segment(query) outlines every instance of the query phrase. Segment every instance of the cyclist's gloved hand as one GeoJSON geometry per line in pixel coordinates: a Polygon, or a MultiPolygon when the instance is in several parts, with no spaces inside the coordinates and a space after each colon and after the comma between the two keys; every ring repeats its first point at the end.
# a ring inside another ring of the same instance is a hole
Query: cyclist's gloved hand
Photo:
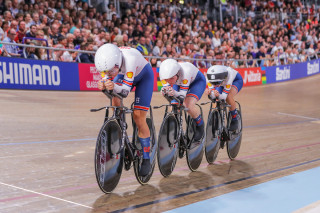
{"type": "Polygon", "coordinates": [[[98,82],[98,89],[101,90],[105,90],[106,88],[104,84],[105,80],[102,80],[98,82]]]}
{"type": "Polygon", "coordinates": [[[166,88],[168,87],[162,87],[161,90],[162,95],[166,95],[166,88]]]}
{"type": "Polygon", "coordinates": [[[167,87],[167,92],[168,96],[174,96],[174,91],[172,87],[170,86],[167,87]]]}
{"type": "Polygon", "coordinates": [[[174,94],[173,88],[170,86],[165,86],[167,87],[162,87],[161,91],[163,95],[173,96],[174,94]]]}
{"type": "Polygon", "coordinates": [[[105,82],[105,86],[107,90],[113,90],[114,88],[114,82],[110,81],[112,80],[108,80],[105,82]]]}

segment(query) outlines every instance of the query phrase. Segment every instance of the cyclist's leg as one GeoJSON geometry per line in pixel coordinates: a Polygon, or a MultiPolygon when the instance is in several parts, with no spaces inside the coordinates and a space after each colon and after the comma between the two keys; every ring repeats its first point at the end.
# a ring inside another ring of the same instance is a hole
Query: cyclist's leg
{"type": "Polygon", "coordinates": [[[190,115],[194,120],[196,124],[196,131],[194,137],[194,141],[198,141],[203,137],[204,131],[204,124],[203,119],[197,107],[196,106],[196,102],[200,100],[205,90],[206,86],[206,80],[203,74],[199,71],[195,79],[195,81],[190,84],[186,99],[185,100],[185,106],[189,109],[188,112],[190,115]]]}
{"type": "Polygon", "coordinates": [[[242,88],[243,84],[243,80],[240,74],[238,73],[232,85],[230,92],[227,97],[227,100],[226,100],[229,105],[231,105],[230,110],[230,111],[232,118],[231,122],[230,127],[229,129],[232,131],[236,130],[238,127],[238,113],[236,109],[236,104],[234,98],[234,97],[242,88]]]}
{"type": "Polygon", "coordinates": [[[139,140],[142,146],[143,152],[143,160],[140,171],[139,170],[139,175],[144,176],[148,174],[151,168],[149,152],[150,152],[150,133],[149,128],[146,121],[146,117],[149,109],[153,92],[154,77],[152,68],[148,63],[137,77],[138,82],[135,82],[136,87],[134,108],[133,117],[138,129],[138,134],[139,140]]]}

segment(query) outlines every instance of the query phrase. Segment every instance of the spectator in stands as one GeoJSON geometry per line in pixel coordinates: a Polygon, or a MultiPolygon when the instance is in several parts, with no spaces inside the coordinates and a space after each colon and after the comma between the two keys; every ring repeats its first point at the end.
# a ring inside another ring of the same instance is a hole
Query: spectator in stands
{"type": "MultiPolygon", "coordinates": [[[[69,56],[70,54],[72,58],[72,61],[76,61],[77,55],[78,57],[78,52],[74,52],[70,51],[71,52],[67,51],[64,52],[68,52],[69,56]]],[[[71,42],[70,41],[67,45],[67,49],[74,49],[74,44],[71,42]]]]}
{"type": "Polygon", "coordinates": [[[146,46],[146,41],[145,37],[141,36],[139,39],[139,43],[137,44],[136,49],[140,51],[143,55],[147,56],[149,53],[146,46]]]}
{"type": "Polygon", "coordinates": [[[60,44],[64,46],[65,48],[67,45],[67,41],[66,37],[65,37],[62,35],[61,34],[58,38],[58,44],[60,44]]]}
{"type": "Polygon", "coordinates": [[[9,10],[5,11],[3,15],[4,19],[4,21],[7,21],[10,25],[11,23],[11,22],[13,19],[11,11],[7,11],[9,10]]]}
{"type": "Polygon", "coordinates": [[[53,41],[54,46],[55,45],[58,44],[58,39],[60,35],[61,37],[61,34],[59,32],[59,26],[58,24],[54,24],[51,26],[51,30],[50,39],[54,40],[53,41]]]}
{"type": "MultiPolygon", "coordinates": [[[[94,63],[94,56],[92,54],[86,53],[81,53],[80,57],[81,63],[94,63]]],[[[92,43],[86,44],[88,43],[82,43],[80,48],[82,49],[80,50],[92,51],[93,49],[93,45],[92,43]]]]}
{"type": "Polygon", "coordinates": [[[257,53],[255,58],[258,59],[257,62],[259,66],[262,65],[264,64],[262,63],[261,65],[261,63],[263,59],[264,57],[265,59],[265,47],[263,46],[262,45],[259,49],[258,53],[257,53]]]}
{"type": "Polygon", "coordinates": [[[35,38],[36,36],[37,29],[36,24],[35,26],[34,24],[30,26],[30,30],[26,33],[26,37],[28,37],[35,38]]]}
{"type": "MultiPolygon", "coordinates": [[[[30,59],[39,59],[37,55],[36,56],[35,48],[33,47],[27,47],[26,46],[25,51],[26,52],[22,53],[22,57],[30,59]]],[[[35,44],[33,42],[30,42],[26,43],[26,44],[34,46],[35,44]]]]}
{"type": "Polygon", "coordinates": [[[156,43],[155,47],[154,47],[152,52],[153,56],[161,56],[164,51],[164,49],[162,39],[161,41],[160,39],[156,41],[156,43]]]}
{"type": "Polygon", "coordinates": [[[10,24],[10,29],[14,29],[17,33],[18,27],[18,22],[16,20],[12,20],[10,24]]]}
{"type": "Polygon", "coordinates": [[[43,60],[48,60],[47,50],[46,50],[42,48],[36,48],[35,53],[38,58],[38,59],[43,60]]]}
{"type": "Polygon", "coordinates": [[[31,24],[33,24],[37,26],[41,24],[40,18],[39,17],[39,13],[35,12],[33,13],[32,14],[32,20],[31,24]]]}
{"type": "Polygon", "coordinates": [[[50,24],[50,23],[47,16],[46,15],[42,15],[40,18],[41,24],[40,23],[40,28],[44,28],[45,26],[49,26],[50,24]]]}
{"type": "MultiPolygon", "coordinates": [[[[18,52],[18,47],[15,45],[4,45],[5,48],[7,53],[11,56],[16,57],[20,57],[20,54],[18,52]]],[[[8,31],[7,37],[4,38],[3,42],[12,43],[17,43],[14,40],[14,39],[16,36],[16,30],[12,28],[8,31]]]]}
{"type": "MultiPolygon", "coordinates": [[[[64,52],[64,50],[54,50],[52,54],[52,60],[55,61],[63,61],[63,57],[62,56],[64,52]]],[[[64,46],[60,44],[56,44],[58,45],[55,45],[55,48],[63,49],[64,47],[64,46]]]]}
{"type": "Polygon", "coordinates": [[[17,43],[21,43],[23,39],[26,35],[26,25],[24,21],[20,21],[19,23],[19,27],[18,29],[16,38],[14,39],[17,43]]]}

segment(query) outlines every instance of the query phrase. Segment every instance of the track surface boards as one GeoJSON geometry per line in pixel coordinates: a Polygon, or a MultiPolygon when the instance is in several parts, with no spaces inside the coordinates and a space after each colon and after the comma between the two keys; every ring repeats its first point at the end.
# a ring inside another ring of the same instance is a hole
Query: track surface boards
{"type": "MultiPolygon", "coordinates": [[[[177,165],[169,178],[163,178],[156,165],[154,174],[148,185],[142,186],[136,181],[133,170],[123,172],[119,183],[113,194],[103,194],[96,183],[94,171],[94,151],[96,138],[103,121],[104,112],[89,113],[89,109],[101,107],[110,103],[101,92],[67,92],[43,91],[0,90],[0,212],[10,213],[15,212],[124,212],[161,212],[214,197],[302,171],[320,166],[320,92],[319,87],[320,75],[307,78],[275,84],[244,88],[235,98],[241,103],[244,129],[241,148],[237,159],[230,162],[225,149],[220,150],[214,165],[208,165],[204,156],[198,172],[190,172],[185,158],[177,160],[177,165]]],[[[154,120],[157,136],[163,116],[163,109],[154,110],[154,120]]],[[[159,92],[154,92],[152,106],[159,105],[166,102],[159,92]]],[[[134,93],[131,93],[126,102],[127,107],[133,101],[134,93]]],[[[208,113],[208,105],[203,107],[206,122],[208,113]]],[[[199,102],[204,102],[208,100],[205,94],[199,102]]],[[[132,129],[129,124],[128,133],[132,135],[132,129]]]]}

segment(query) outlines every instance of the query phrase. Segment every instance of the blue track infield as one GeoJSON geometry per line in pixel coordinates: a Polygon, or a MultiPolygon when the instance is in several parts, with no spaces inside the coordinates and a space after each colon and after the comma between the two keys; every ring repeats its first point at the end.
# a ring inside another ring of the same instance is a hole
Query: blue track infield
{"type": "Polygon", "coordinates": [[[269,213],[274,212],[289,213],[304,207],[319,200],[320,200],[320,186],[319,181],[320,171],[320,167],[312,169],[260,184],[223,195],[217,197],[202,201],[179,208],[168,211],[166,212],[170,213],[202,212],[227,213],[246,213],[250,212],[269,213]]]}

